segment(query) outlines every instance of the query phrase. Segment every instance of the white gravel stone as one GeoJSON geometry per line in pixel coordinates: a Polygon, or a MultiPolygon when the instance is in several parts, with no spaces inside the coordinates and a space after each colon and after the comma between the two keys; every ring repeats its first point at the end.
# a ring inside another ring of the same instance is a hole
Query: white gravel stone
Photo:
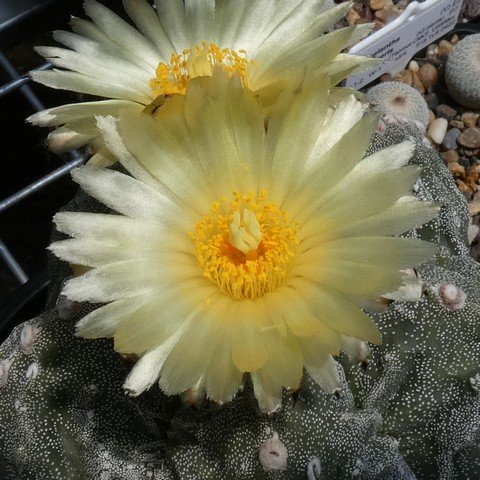
{"type": "Polygon", "coordinates": [[[409,70],[416,73],[417,72],[419,71],[419,66],[417,62],[413,60],[409,62],[408,68],[409,70]]]}
{"type": "Polygon", "coordinates": [[[448,125],[448,121],[443,118],[436,118],[430,125],[428,129],[428,134],[431,139],[437,144],[441,144],[443,140],[447,130],[448,125]]]}
{"type": "Polygon", "coordinates": [[[480,231],[480,227],[479,226],[475,224],[473,224],[469,225],[467,232],[469,245],[470,244],[472,244],[476,238],[480,231]]]}

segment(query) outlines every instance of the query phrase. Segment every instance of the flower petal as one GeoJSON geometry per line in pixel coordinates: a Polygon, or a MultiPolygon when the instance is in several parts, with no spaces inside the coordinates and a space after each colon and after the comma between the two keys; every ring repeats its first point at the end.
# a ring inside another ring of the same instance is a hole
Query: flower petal
{"type": "Polygon", "coordinates": [[[118,212],[133,218],[143,218],[153,222],[157,221],[163,224],[185,232],[185,236],[195,222],[195,218],[191,212],[180,209],[172,201],[143,183],[127,175],[114,171],[92,166],[85,166],[72,170],[72,178],[89,194],[104,204],[118,212]]]}
{"type": "Polygon", "coordinates": [[[119,82],[115,84],[103,81],[97,78],[90,77],[80,73],[65,71],[54,70],[52,71],[35,71],[29,72],[32,80],[50,87],[58,89],[69,90],[80,93],[84,93],[103,97],[123,99],[146,104],[150,103],[151,99],[144,94],[130,88],[119,82]]]}
{"type": "Polygon", "coordinates": [[[200,316],[204,312],[206,304],[205,300],[211,297],[217,291],[215,286],[207,284],[202,277],[164,285],[155,292],[150,303],[138,310],[121,324],[115,335],[115,350],[127,353],[137,353],[141,354],[163,343],[185,321],[193,318],[195,322],[201,321],[200,316]]]}
{"type": "Polygon", "coordinates": [[[94,310],[79,321],[76,325],[76,335],[86,338],[92,338],[113,337],[122,322],[126,319],[133,313],[149,301],[149,296],[140,296],[122,300],[117,300],[94,310]]]}
{"type": "Polygon", "coordinates": [[[175,49],[164,29],[162,27],[156,12],[146,0],[124,0],[123,4],[127,13],[138,28],[152,44],[154,44],[164,61],[169,59],[171,54],[175,49]]]}
{"type": "Polygon", "coordinates": [[[152,349],[143,355],[136,363],[127,377],[123,386],[125,390],[129,395],[138,396],[144,391],[150,388],[158,379],[161,371],[166,360],[184,332],[189,326],[191,322],[184,322],[168,339],[159,346],[152,349]]]}
{"type": "Polygon", "coordinates": [[[154,70],[161,60],[161,56],[152,44],[144,36],[114,13],[103,5],[94,0],[85,0],[84,5],[85,12],[89,15],[98,27],[109,37],[116,43],[124,49],[140,55],[154,70]]]}
{"type": "Polygon", "coordinates": [[[265,335],[260,331],[267,322],[251,300],[244,300],[239,304],[234,306],[231,311],[230,326],[229,330],[230,336],[233,362],[238,369],[242,372],[250,372],[255,371],[262,367],[267,361],[269,355],[265,343],[265,335]]]}
{"type": "Polygon", "coordinates": [[[344,295],[327,286],[325,286],[300,278],[294,278],[290,283],[298,290],[299,294],[308,303],[318,316],[320,320],[336,331],[345,335],[351,336],[377,344],[381,343],[381,336],[378,329],[372,320],[344,295]]]}
{"type": "Polygon", "coordinates": [[[331,355],[319,355],[317,356],[312,356],[305,359],[305,368],[314,381],[318,384],[328,393],[333,393],[343,387],[342,382],[338,372],[337,364],[331,355]]]}

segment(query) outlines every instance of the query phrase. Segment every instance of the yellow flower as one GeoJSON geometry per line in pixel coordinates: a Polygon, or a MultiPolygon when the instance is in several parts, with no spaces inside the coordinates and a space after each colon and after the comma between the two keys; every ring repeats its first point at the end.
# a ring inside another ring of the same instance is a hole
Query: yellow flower
{"type": "Polygon", "coordinates": [[[231,399],[242,384],[244,372],[249,372],[259,404],[263,411],[273,411],[281,402],[282,387],[298,388],[305,368],[322,387],[331,392],[341,385],[333,357],[345,343],[350,345],[353,338],[380,344],[380,332],[359,306],[402,285],[401,269],[412,267],[434,254],[436,246],[416,239],[390,237],[432,219],[438,210],[432,203],[418,201],[410,192],[420,173],[417,166],[405,166],[413,148],[408,141],[363,158],[377,122],[375,115],[363,115],[363,105],[352,96],[333,107],[327,82],[312,81],[295,92],[281,94],[265,130],[263,110],[253,93],[243,87],[240,78],[217,71],[213,77],[195,78],[173,112],[159,113],[159,118],[130,111],[121,113],[118,120],[112,117],[98,119],[107,145],[130,175],[89,165],[75,170],[72,177],[89,194],[119,214],[66,212],[55,215],[56,228],[74,238],[54,243],[50,248],[59,258],[92,268],[86,273],[67,282],[63,293],[72,300],[106,304],[87,315],[78,323],[78,334],[87,338],[114,337],[116,351],[140,355],[124,387],[136,396],[157,381],[167,394],[176,394],[194,387],[220,403],[231,399]]]}
{"type": "Polygon", "coordinates": [[[54,38],[68,48],[38,47],[37,51],[53,64],[55,71],[35,71],[30,73],[34,80],[48,86],[103,97],[107,100],[66,105],[32,115],[28,120],[36,125],[61,127],[49,135],[48,142],[52,150],[61,152],[90,143],[99,154],[92,162],[103,165],[111,163],[112,157],[105,148],[95,124],[95,115],[118,115],[119,109],[141,110],[160,95],[183,94],[190,79],[211,74],[217,65],[230,75],[237,73],[245,85],[257,92],[266,106],[272,104],[281,89],[296,82],[307,66],[318,75],[328,75],[333,86],[348,75],[370,66],[376,60],[340,53],[348,42],[364,33],[367,26],[341,29],[322,36],[344,15],[349,5],[345,3],[336,6],[326,0],[185,0],[156,0],[156,11],[144,0],[123,0],[125,8],[138,30],[94,0],[86,0],[84,6],[93,22],[77,18],[72,19],[73,32],[55,31],[54,38]]]}

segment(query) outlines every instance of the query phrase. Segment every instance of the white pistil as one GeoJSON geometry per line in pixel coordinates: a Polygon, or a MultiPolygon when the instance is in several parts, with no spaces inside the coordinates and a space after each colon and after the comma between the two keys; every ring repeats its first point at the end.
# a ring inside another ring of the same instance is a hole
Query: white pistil
{"type": "Polygon", "coordinates": [[[243,218],[240,217],[240,213],[237,211],[234,212],[233,219],[229,226],[230,233],[229,240],[232,246],[233,246],[245,254],[246,254],[257,249],[262,239],[262,234],[260,229],[260,225],[254,213],[248,209],[243,209],[243,218]]]}

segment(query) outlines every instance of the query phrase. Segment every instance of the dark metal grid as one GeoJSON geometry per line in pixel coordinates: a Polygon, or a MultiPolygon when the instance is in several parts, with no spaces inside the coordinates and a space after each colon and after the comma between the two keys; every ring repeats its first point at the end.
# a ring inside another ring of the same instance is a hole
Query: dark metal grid
{"type": "MultiPolygon", "coordinates": [[[[63,165],[24,187],[8,197],[0,200],[0,214],[40,190],[45,188],[58,179],[67,174],[74,168],[84,163],[86,157],[76,150],[72,150],[67,157],[67,162],[63,165]]],[[[20,91],[36,112],[46,109],[42,102],[29,86],[30,79],[27,74],[21,75],[12,64],[4,53],[0,49],[0,67],[8,76],[12,80],[0,87],[0,99],[13,92],[20,91]]],[[[20,263],[0,238],[0,261],[4,262],[12,273],[20,285],[26,284],[29,280],[28,276],[25,272],[20,263]]],[[[46,63],[37,68],[40,70],[45,70],[51,68],[50,64],[46,63]]]]}

